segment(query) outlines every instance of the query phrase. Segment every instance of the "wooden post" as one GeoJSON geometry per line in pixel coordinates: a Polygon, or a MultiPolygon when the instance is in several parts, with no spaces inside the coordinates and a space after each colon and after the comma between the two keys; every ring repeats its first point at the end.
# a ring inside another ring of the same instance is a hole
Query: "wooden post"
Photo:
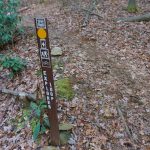
{"type": "Polygon", "coordinates": [[[39,51],[39,53],[41,64],[43,78],[45,93],[46,100],[47,104],[48,112],[48,116],[51,128],[50,130],[51,136],[51,144],[54,145],[58,145],[60,144],[59,129],[58,121],[57,110],[55,94],[54,83],[52,67],[51,56],[51,51],[49,45],[49,41],[47,23],[47,19],[45,18],[35,18],[35,23],[37,39],[39,51]]]}

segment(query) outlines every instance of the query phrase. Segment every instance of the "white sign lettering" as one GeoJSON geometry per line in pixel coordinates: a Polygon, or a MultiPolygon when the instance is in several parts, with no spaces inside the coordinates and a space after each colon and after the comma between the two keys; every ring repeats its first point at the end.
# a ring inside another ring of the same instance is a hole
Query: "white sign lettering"
{"type": "Polygon", "coordinates": [[[46,40],[44,39],[40,39],[40,42],[41,48],[46,48],[46,40]]]}

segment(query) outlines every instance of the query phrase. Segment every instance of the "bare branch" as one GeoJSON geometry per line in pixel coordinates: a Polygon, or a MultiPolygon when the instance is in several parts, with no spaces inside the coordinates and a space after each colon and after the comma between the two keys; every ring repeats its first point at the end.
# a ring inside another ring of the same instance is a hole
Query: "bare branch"
{"type": "Polygon", "coordinates": [[[25,98],[32,101],[36,101],[36,95],[34,94],[27,93],[23,92],[15,91],[4,88],[5,89],[0,88],[0,92],[2,93],[9,94],[20,97],[21,99],[25,99],[25,98]]]}

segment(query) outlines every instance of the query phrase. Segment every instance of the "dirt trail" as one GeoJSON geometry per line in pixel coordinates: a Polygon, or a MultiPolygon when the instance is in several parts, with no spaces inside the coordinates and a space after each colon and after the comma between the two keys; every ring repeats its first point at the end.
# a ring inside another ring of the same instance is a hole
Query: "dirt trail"
{"type": "MultiPolygon", "coordinates": [[[[147,139],[148,143],[147,133],[141,135],[141,132],[147,131],[149,128],[149,109],[148,111],[149,103],[149,91],[150,87],[149,82],[149,72],[147,68],[149,64],[148,60],[143,60],[141,53],[145,53],[144,56],[146,55],[148,49],[142,44],[147,40],[142,37],[147,35],[145,34],[141,35],[141,33],[147,32],[147,26],[142,23],[143,29],[140,24],[136,24],[136,26],[139,30],[135,29],[135,23],[126,24],[120,24],[113,21],[104,20],[102,21],[91,20],[93,26],[92,28],[88,27],[86,29],[79,32],[81,47],[79,48],[79,52],[85,52],[85,58],[86,62],[84,67],[87,69],[85,73],[87,75],[84,80],[86,86],[82,86],[81,90],[85,98],[83,102],[86,108],[80,111],[82,115],[85,120],[87,119],[96,132],[94,137],[90,141],[91,143],[96,140],[101,141],[104,134],[105,136],[107,143],[104,147],[107,149],[113,148],[114,149],[142,149],[145,147],[142,143],[142,139],[147,139]],[[126,123],[130,131],[129,136],[126,130],[122,119],[118,115],[116,107],[118,103],[126,121],[126,123]],[[99,136],[97,133],[99,132],[103,136],[99,136]],[[97,127],[101,129],[98,131],[97,127]],[[140,50],[143,48],[143,51],[140,50]],[[123,127],[124,131],[122,132],[123,127]],[[109,142],[111,143],[109,146],[109,142]]],[[[94,148],[100,149],[99,144],[94,148]]],[[[69,37],[73,39],[73,36],[69,37]]]]}

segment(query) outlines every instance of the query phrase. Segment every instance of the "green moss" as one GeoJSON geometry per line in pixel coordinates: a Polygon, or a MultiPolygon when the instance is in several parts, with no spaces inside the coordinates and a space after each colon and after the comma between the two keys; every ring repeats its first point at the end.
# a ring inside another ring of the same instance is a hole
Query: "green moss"
{"type": "Polygon", "coordinates": [[[129,6],[128,5],[127,10],[129,13],[134,13],[138,11],[137,7],[135,6],[129,6]]]}
{"type": "Polygon", "coordinates": [[[64,79],[60,79],[55,82],[56,88],[57,93],[58,97],[65,99],[70,100],[74,97],[74,93],[71,82],[69,78],[62,78],[64,79]]]}

